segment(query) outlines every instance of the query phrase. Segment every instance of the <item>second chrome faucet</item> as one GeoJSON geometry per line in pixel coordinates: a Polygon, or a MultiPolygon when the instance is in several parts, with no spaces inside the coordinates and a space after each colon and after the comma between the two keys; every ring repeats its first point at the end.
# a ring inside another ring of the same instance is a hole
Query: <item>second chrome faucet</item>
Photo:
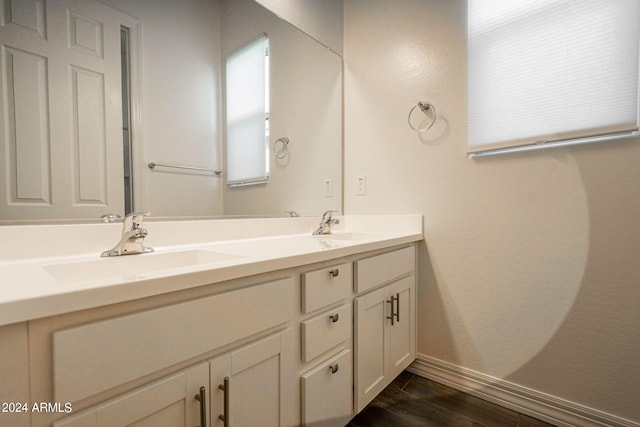
{"type": "Polygon", "coordinates": [[[311,235],[322,235],[331,233],[331,227],[336,224],[340,224],[340,220],[331,216],[337,211],[329,210],[323,213],[323,215],[320,223],[318,228],[311,235]]]}

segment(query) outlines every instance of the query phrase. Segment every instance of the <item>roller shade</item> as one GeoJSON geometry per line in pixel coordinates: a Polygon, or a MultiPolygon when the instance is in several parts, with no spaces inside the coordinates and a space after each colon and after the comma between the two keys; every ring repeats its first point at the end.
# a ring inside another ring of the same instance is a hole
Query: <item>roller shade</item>
{"type": "Polygon", "coordinates": [[[269,178],[268,147],[269,128],[268,124],[269,104],[269,72],[268,37],[265,35],[230,55],[226,61],[226,137],[227,183],[231,185],[244,185],[267,182],[269,178]]]}
{"type": "Polygon", "coordinates": [[[640,2],[636,0],[468,0],[468,153],[475,153],[505,148],[602,137],[638,131],[638,71],[640,44],[640,2]]]}

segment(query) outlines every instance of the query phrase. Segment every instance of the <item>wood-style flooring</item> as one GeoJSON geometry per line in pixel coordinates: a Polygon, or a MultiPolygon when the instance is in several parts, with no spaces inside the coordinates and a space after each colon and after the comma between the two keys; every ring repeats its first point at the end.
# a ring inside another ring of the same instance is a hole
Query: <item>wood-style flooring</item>
{"type": "Polygon", "coordinates": [[[349,423],[347,427],[463,427],[553,427],[552,425],[483,400],[405,371],[349,423]]]}

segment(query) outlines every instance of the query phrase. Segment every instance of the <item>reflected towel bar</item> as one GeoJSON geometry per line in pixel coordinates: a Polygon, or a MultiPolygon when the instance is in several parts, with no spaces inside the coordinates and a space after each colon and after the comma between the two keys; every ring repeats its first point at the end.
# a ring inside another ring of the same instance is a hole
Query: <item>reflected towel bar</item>
{"type": "Polygon", "coordinates": [[[147,166],[151,169],[158,167],[162,167],[179,169],[199,171],[207,172],[215,174],[216,176],[220,176],[222,174],[222,170],[218,169],[211,169],[195,167],[178,165],[173,165],[151,162],[147,166]]]}

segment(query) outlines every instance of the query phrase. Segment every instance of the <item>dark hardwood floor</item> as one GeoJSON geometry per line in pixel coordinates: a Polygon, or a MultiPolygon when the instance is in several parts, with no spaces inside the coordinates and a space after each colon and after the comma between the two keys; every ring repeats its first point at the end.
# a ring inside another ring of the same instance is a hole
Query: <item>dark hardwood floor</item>
{"type": "Polygon", "coordinates": [[[552,427],[553,425],[499,406],[405,371],[348,424],[348,427],[402,427],[406,426],[425,427],[552,427]]]}

